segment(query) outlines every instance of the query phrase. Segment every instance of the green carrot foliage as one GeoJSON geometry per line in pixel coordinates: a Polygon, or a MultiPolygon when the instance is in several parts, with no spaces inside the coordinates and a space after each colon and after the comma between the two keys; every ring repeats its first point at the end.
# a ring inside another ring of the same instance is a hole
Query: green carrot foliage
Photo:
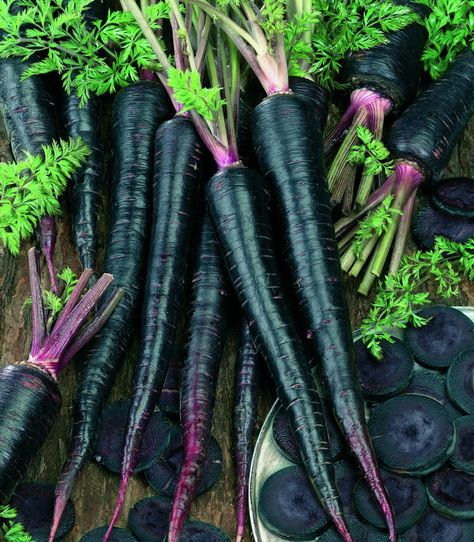
{"type": "Polygon", "coordinates": [[[360,223],[359,228],[355,235],[355,240],[352,247],[353,252],[357,259],[361,257],[365,243],[375,235],[381,235],[387,231],[389,225],[393,222],[394,216],[396,214],[402,215],[402,212],[397,209],[390,208],[394,198],[392,194],[388,194],[378,207],[364,218],[360,223]]]}
{"type": "Polygon", "coordinates": [[[386,276],[383,283],[379,285],[375,300],[361,327],[362,339],[376,358],[381,358],[380,341],[385,340],[393,342],[390,331],[394,329],[404,329],[409,324],[420,327],[428,322],[416,314],[421,307],[430,303],[430,292],[423,288],[430,282],[436,284],[436,294],[446,301],[459,294],[459,286],[463,278],[474,280],[474,237],[464,244],[451,241],[443,237],[437,237],[433,249],[429,251],[417,251],[412,254],[405,255],[401,262],[399,271],[395,274],[386,276]]]}
{"type": "Polygon", "coordinates": [[[387,177],[392,174],[394,167],[394,161],[389,159],[390,153],[381,140],[377,139],[371,131],[364,126],[357,127],[357,135],[360,141],[360,144],[352,146],[348,159],[349,163],[360,166],[365,166],[367,174],[372,175],[378,175],[382,174],[387,177]]]}
{"type": "Polygon", "coordinates": [[[428,7],[430,11],[428,16],[424,20],[424,24],[428,32],[428,40],[422,58],[425,69],[434,80],[441,77],[451,63],[462,50],[468,46],[474,51],[474,7],[471,0],[414,0],[417,2],[428,7]]]}
{"type": "Polygon", "coordinates": [[[315,25],[313,33],[313,60],[310,70],[314,75],[318,83],[329,90],[341,87],[338,78],[344,59],[347,54],[371,48],[386,43],[388,39],[388,33],[399,30],[411,23],[419,20],[418,15],[407,6],[395,4],[385,0],[351,0],[347,2],[334,2],[330,0],[313,0],[313,11],[318,12],[323,15],[315,25]]]}
{"type": "Polygon", "coordinates": [[[0,162],[0,241],[14,256],[19,254],[21,240],[31,236],[37,224],[42,217],[48,215],[55,215],[60,213],[59,199],[72,175],[84,162],[90,151],[81,138],[73,139],[66,141],[53,142],[51,146],[43,146],[43,155],[32,155],[25,152],[25,157],[22,161],[15,163],[6,163],[0,162]]]}
{"type": "MultiPolygon", "coordinates": [[[[32,63],[26,71],[24,77],[57,71],[61,76],[64,87],[68,93],[73,87],[84,104],[92,92],[99,95],[110,93],[139,79],[140,69],[157,70],[159,65],[149,44],[131,13],[109,10],[106,20],[92,22],[85,17],[92,0],[70,0],[66,6],[59,0],[19,0],[15,3],[22,8],[19,12],[10,12],[14,0],[0,0],[0,30],[4,34],[0,44],[0,58],[19,57],[32,63]]],[[[169,5],[161,1],[146,8],[146,16],[149,26],[156,31],[160,29],[159,20],[169,18],[169,5]]]]}
{"type": "Polygon", "coordinates": [[[0,520],[1,524],[0,529],[0,542],[34,542],[32,537],[27,533],[22,525],[14,521],[17,516],[16,510],[7,505],[0,506],[0,520]]]}
{"type": "Polygon", "coordinates": [[[179,70],[175,68],[171,68],[168,73],[168,84],[172,90],[175,98],[183,107],[182,112],[194,111],[203,118],[210,121],[214,119],[215,115],[225,103],[221,96],[221,89],[217,87],[206,88],[202,86],[201,75],[197,72],[189,70],[179,70]]]}

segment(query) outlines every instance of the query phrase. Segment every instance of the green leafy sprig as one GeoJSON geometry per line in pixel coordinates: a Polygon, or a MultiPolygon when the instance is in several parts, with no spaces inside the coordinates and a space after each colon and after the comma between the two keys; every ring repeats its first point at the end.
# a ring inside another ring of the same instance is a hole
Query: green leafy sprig
{"type": "Polygon", "coordinates": [[[314,75],[318,83],[329,90],[341,88],[338,78],[343,62],[347,54],[367,49],[387,43],[387,34],[401,29],[411,23],[419,20],[419,16],[408,6],[397,4],[384,0],[352,0],[348,2],[334,2],[330,0],[313,0],[313,11],[324,14],[315,25],[313,32],[313,60],[310,70],[314,75]]]}
{"type": "Polygon", "coordinates": [[[32,537],[27,533],[22,525],[14,521],[17,516],[16,510],[7,505],[0,506],[0,519],[1,523],[0,530],[0,542],[34,542],[32,537]]]}
{"type": "MultiPolygon", "coordinates": [[[[43,290],[43,296],[44,306],[47,312],[47,317],[46,328],[49,333],[53,325],[72,293],[78,281],[78,277],[69,267],[65,267],[56,275],[61,282],[61,293],[58,295],[50,290],[43,290]]],[[[25,300],[24,307],[27,308],[31,307],[32,301],[31,296],[25,300]]]]}
{"type": "Polygon", "coordinates": [[[389,226],[393,221],[395,214],[402,215],[403,213],[397,209],[391,208],[394,197],[392,194],[388,194],[378,207],[364,218],[360,223],[359,228],[356,233],[354,242],[352,246],[353,252],[357,259],[361,257],[365,243],[375,235],[379,236],[386,232],[389,226]]]}
{"type": "Polygon", "coordinates": [[[25,157],[22,161],[15,163],[0,163],[0,240],[14,256],[19,253],[21,240],[31,236],[39,220],[45,215],[57,215],[60,211],[59,198],[66,186],[67,182],[91,152],[81,138],[73,139],[66,141],[53,142],[51,146],[43,146],[43,155],[32,155],[25,152],[25,157]]]}
{"type": "Polygon", "coordinates": [[[468,0],[415,0],[416,2],[429,7],[429,15],[423,20],[428,33],[428,39],[422,57],[425,69],[434,80],[441,77],[452,62],[463,49],[469,46],[474,52],[474,11],[472,1],[468,0]]]}
{"type": "MultiPolygon", "coordinates": [[[[32,63],[22,76],[26,77],[53,72],[60,72],[67,93],[74,87],[83,104],[93,92],[99,95],[115,91],[119,88],[139,80],[140,70],[157,70],[159,66],[152,49],[131,13],[122,11],[109,11],[106,20],[90,20],[87,11],[93,0],[70,0],[65,7],[60,0],[23,0],[16,2],[22,9],[15,13],[9,13],[14,0],[0,0],[0,29],[4,36],[0,44],[0,58],[19,57],[32,63]]],[[[145,10],[148,25],[154,32],[160,29],[159,20],[169,18],[168,2],[160,1],[145,10]]]]}
{"type": "Polygon", "coordinates": [[[382,174],[386,177],[390,176],[394,170],[394,161],[390,159],[390,152],[385,146],[381,140],[377,139],[371,131],[364,126],[357,126],[357,135],[361,143],[357,145],[353,145],[349,154],[348,159],[349,163],[358,166],[365,166],[367,174],[372,175],[378,175],[382,174]]]}
{"type": "Polygon", "coordinates": [[[183,106],[182,112],[193,111],[208,121],[214,120],[216,113],[225,105],[225,101],[221,97],[221,88],[217,87],[206,88],[202,86],[201,76],[198,72],[189,70],[181,70],[171,67],[168,72],[168,77],[167,81],[173,92],[175,99],[183,106]]]}
{"type": "Polygon", "coordinates": [[[367,316],[361,326],[361,338],[375,357],[380,359],[381,355],[380,341],[385,340],[393,342],[390,332],[391,329],[405,329],[409,323],[417,327],[426,324],[427,320],[420,317],[416,312],[423,306],[430,303],[430,293],[423,288],[429,281],[437,285],[436,294],[446,301],[459,294],[459,285],[464,277],[474,280],[474,237],[464,244],[451,241],[443,237],[436,237],[433,250],[426,251],[417,251],[413,254],[405,255],[401,262],[399,271],[395,274],[386,276],[383,283],[379,287],[375,300],[367,316]]]}

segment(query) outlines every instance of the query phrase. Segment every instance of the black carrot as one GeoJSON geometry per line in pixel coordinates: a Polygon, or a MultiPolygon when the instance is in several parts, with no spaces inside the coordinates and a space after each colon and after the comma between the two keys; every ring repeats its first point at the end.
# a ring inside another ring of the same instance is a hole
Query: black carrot
{"type": "MultiPolygon", "coordinates": [[[[302,451],[302,456],[314,489],[346,542],[352,540],[347,528],[338,496],[330,457],[327,433],[318,393],[294,322],[285,299],[273,249],[270,212],[263,179],[256,171],[243,167],[238,154],[236,140],[236,109],[239,102],[239,59],[236,50],[223,34],[218,33],[217,65],[210,52],[206,66],[212,89],[201,88],[199,71],[167,69],[168,84],[173,90],[175,99],[180,101],[190,114],[198,132],[214,158],[219,171],[210,181],[207,192],[212,219],[220,241],[227,269],[252,333],[270,368],[282,403],[288,410],[292,425],[302,451]],[[225,111],[223,95],[228,103],[225,111]],[[190,83],[195,91],[189,92],[190,83]]],[[[146,36],[162,57],[161,48],[143,22],[139,11],[131,0],[123,0],[133,11],[137,21],[141,21],[146,36]]],[[[179,8],[175,2],[170,2],[173,15],[182,22],[181,31],[186,32],[179,8]]],[[[185,52],[190,65],[195,64],[193,49],[190,43],[185,52]]],[[[221,12],[205,4],[214,14],[221,12]]],[[[175,536],[169,542],[178,542],[175,536]]]]}
{"type": "Polygon", "coordinates": [[[200,183],[203,147],[191,121],[183,116],[178,116],[162,125],[157,132],[155,142],[155,164],[152,196],[153,204],[152,232],[150,239],[141,323],[138,359],[133,382],[132,401],[129,413],[122,463],[120,489],[116,508],[111,523],[112,528],[120,512],[129,480],[135,468],[144,431],[158,401],[174,346],[176,330],[183,306],[186,274],[191,252],[191,244],[200,206],[200,183]]]}
{"type": "Polygon", "coordinates": [[[237,477],[236,486],[236,542],[241,542],[244,537],[248,506],[248,495],[250,480],[250,469],[253,450],[253,437],[256,426],[257,414],[258,384],[258,354],[254,344],[254,340],[246,322],[243,321],[238,355],[236,362],[233,417],[234,451],[237,477]]]}
{"type": "Polygon", "coordinates": [[[326,183],[322,147],[322,131],[311,116],[311,108],[295,95],[282,94],[268,97],[255,109],[253,130],[254,146],[260,166],[265,173],[276,205],[283,235],[283,252],[292,281],[294,293],[298,302],[300,316],[304,322],[306,336],[313,344],[319,360],[325,385],[328,389],[335,416],[389,522],[393,519],[366,426],[362,395],[356,374],[350,321],[326,183]]]}
{"type": "Polygon", "coordinates": [[[100,411],[110,389],[118,367],[129,343],[142,287],[144,262],[150,210],[150,187],[153,165],[153,141],[157,127],[171,114],[170,103],[163,87],[157,83],[145,81],[134,84],[121,90],[115,98],[112,115],[112,147],[114,155],[112,189],[110,200],[110,217],[104,269],[114,275],[116,285],[124,288],[124,296],[112,317],[90,347],[77,390],[73,411],[74,423],[68,459],[64,465],[56,490],[55,514],[50,539],[52,540],[74,482],[86,459],[93,443],[100,411]]]}
{"type": "Polygon", "coordinates": [[[289,415],[304,465],[315,490],[329,515],[346,541],[352,540],[347,530],[335,484],[334,474],[330,457],[328,439],[319,396],[292,317],[284,295],[274,254],[268,193],[263,179],[256,171],[238,166],[221,169],[210,181],[207,191],[211,213],[221,244],[230,277],[258,349],[266,360],[275,383],[278,395],[289,415]]]}
{"type": "Polygon", "coordinates": [[[197,264],[193,278],[193,297],[189,322],[187,353],[182,372],[180,399],[180,414],[183,439],[184,457],[173,499],[170,522],[169,541],[177,540],[186,520],[202,479],[211,434],[212,418],[216,393],[218,375],[228,326],[230,298],[230,294],[219,245],[208,214],[206,213],[200,237],[197,264]]]}

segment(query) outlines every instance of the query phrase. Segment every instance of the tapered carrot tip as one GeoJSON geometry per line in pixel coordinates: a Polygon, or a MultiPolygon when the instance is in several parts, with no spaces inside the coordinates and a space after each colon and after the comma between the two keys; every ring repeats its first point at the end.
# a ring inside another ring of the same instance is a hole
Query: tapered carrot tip
{"type": "Polygon", "coordinates": [[[48,542],[54,542],[55,537],[62,517],[64,512],[67,501],[67,495],[62,494],[58,495],[57,493],[56,497],[52,523],[49,536],[48,542]]]}
{"type": "Polygon", "coordinates": [[[122,478],[119,490],[119,493],[116,506],[106,534],[104,535],[103,542],[107,542],[112,533],[113,529],[122,509],[124,500],[130,477],[126,476],[127,477],[122,478]]]}
{"type": "Polygon", "coordinates": [[[345,542],[354,542],[351,535],[348,530],[347,526],[343,518],[341,517],[340,510],[333,510],[329,509],[329,512],[335,527],[345,542]]]}

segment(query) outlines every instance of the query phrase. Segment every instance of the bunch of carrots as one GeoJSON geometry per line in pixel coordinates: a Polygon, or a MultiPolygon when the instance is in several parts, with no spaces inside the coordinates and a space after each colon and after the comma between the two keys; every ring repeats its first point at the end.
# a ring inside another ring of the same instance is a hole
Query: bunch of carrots
{"type": "MultiPolygon", "coordinates": [[[[280,400],[287,411],[306,471],[316,494],[345,542],[352,540],[337,491],[319,390],[323,387],[330,399],[333,415],[384,514],[391,542],[397,538],[393,514],[366,427],[362,395],[356,375],[352,335],[342,270],[356,276],[365,269],[359,292],[366,294],[383,272],[396,273],[403,254],[418,186],[439,177],[474,109],[473,20],[462,0],[347,0],[335,3],[324,0],[216,0],[124,0],[112,8],[96,0],[0,0],[0,104],[16,159],[43,153],[57,137],[80,138],[89,149],[71,173],[69,197],[75,244],[85,273],[51,329],[43,306],[36,251],[30,252],[33,311],[33,343],[29,360],[1,370],[0,406],[12,410],[14,396],[22,396],[22,407],[8,437],[0,443],[0,496],[6,500],[49,431],[59,408],[56,375],[93,335],[81,365],[69,454],[57,484],[54,518],[49,539],[53,540],[69,495],[93,445],[100,414],[134,331],[138,333],[139,345],[122,459],[119,498],[105,541],[119,517],[147,425],[157,405],[174,349],[177,328],[184,314],[187,283],[192,289],[186,357],[181,373],[180,406],[184,459],[172,504],[168,541],[177,542],[199,487],[209,443],[219,367],[233,304],[242,312],[241,344],[236,375],[234,422],[237,475],[236,539],[244,537],[253,429],[256,416],[258,355],[266,362],[280,400]],[[97,231],[105,166],[101,128],[104,118],[101,107],[104,94],[114,94],[111,124],[112,173],[108,204],[109,214],[103,277],[83,296],[85,284],[96,282],[90,269],[96,267],[97,231]],[[338,123],[324,135],[329,101],[334,95],[350,101],[338,123]],[[112,274],[115,289],[78,334],[91,309],[110,282],[112,274]],[[27,458],[18,435],[30,434],[43,426],[27,458]],[[18,393],[18,372],[38,382],[18,393]],[[56,95],[47,86],[56,80],[56,95]]],[[[54,267],[55,219],[49,213],[38,222],[39,242],[50,269],[51,289],[60,294],[54,267]]]]}

